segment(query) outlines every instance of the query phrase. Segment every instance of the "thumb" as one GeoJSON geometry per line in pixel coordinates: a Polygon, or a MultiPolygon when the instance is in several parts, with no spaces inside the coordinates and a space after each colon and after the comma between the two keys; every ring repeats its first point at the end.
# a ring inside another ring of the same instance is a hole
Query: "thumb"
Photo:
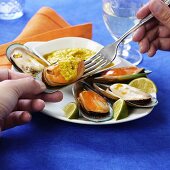
{"type": "Polygon", "coordinates": [[[26,77],[28,78],[24,78],[16,80],[9,80],[10,82],[9,86],[17,93],[18,97],[24,97],[36,95],[42,93],[46,88],[45,84],[42,82],[38,81],[31,77],[26,77]]]}
{"type": "Polygon", "coordinates": [[[170,8],[161,0],[151,0],[149,4],[149,8],[151,12],[155,17],[160,22],[167,27],[170,28],[170,8]]]}

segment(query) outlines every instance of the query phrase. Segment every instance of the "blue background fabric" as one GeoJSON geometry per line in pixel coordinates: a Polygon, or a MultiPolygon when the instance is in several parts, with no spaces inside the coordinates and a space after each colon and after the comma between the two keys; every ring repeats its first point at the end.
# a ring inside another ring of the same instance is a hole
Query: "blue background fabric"
{"type": "MultiPolygon", "coordinates": [[[[19,170],[23,169],[38,170],[44,169],[49,170],[125,170],[129,169],[136,170],[166,170],[170,169],[170,93],[170,81],[169,77],[170,67],[170,59],[169,52],[158,52],[152,59],[145,55],[140,66],[147,68],[153,71],[149,76],[156,84],[158,88],[158,97],[159,103],[149,115],[137,120],[120,124],[100,126],[95,126],[75,124],[66,122],[52,118],[41,113],[33,113],[33,120],[28,124],[5,131],[1,134],[0,145],[0,170],[19,170]]],[[[93,22],[93,40],[105,45],[113,41],[110,35],[106,29],[102,17],[102,1],[96,0],[83,0],[79,1],[75,0],[56,0],[46,1],[44,0],[26,1],[25,8],[25,13],[23,17],[19,19],[11,21],[4,21],[0,20],[0,44],[13,40],[20,32],[24,27],[28,20],[43,6],[48,6],[54,9],[67,20],[70,24],[74,25],[89,22],[93,22]]],[[[137,47],[137,44],[132,44],[137,47]]]]}

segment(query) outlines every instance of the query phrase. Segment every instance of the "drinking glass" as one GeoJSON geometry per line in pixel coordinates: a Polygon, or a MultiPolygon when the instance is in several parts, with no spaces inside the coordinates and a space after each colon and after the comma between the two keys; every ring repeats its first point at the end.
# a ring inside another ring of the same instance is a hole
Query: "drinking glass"
{"type": "MultiPolygon", "coordinates": [[[[110,33],[114,40],[116,40],[132,27],[138,20],[136,17],[136,12],[148,1],[146,0],[103,0],[103,19],[106,26],[106,27],[110,33]]],[[[132,39],[132,35],[130,35],[123,41],[119,47],[118,52],[118,56],[119,56],[125,59],[135,65],[138,65],[142,60],[142,56],[140,52],[136,49],[135,50],[134,46],[132,47],[130,43],[132,39]]]]}
{"type": "Polygon", "coordinates": [[[23,11],[25,0],[0,0],[0,19],[5,20],[10,20],[19,18],[23,15],[23,11]]]}

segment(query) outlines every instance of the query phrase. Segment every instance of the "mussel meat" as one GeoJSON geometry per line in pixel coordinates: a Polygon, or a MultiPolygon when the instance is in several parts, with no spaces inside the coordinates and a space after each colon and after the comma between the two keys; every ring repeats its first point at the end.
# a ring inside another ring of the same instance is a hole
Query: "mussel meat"
{"type": "Polygon", "coordinates": [[[94,82],[103,83],[103,82],[108,83],[125,82],[132,80],[136,78],[142,77],[146,77],[147,73],[148,74],[152,72],[148,70],[143,69],[145,68],[139,68],[134,66],[130,66],[128,67],[112,68],[112,69],[102,72],[94,77],[94,82]]]}
{"type": "Polygon", "coordinates": [[[42,71],[44,68],[48,66],[48,63],[44,60],[40,58],[37,56],[32,52],[25,46],[21,44],[13,44],[9,46],[6,52],[7,57],[9,60],[13,65],[15,69],[21,72],[27,73],[33,76],[34,76],[38,73],[42,71]]]}
{"type": "Polygon", "coordinates": [[[79,61],[73,60],[75,61],[61,61],[54,65],[49,66],[44,68],[42,75],[42,78],[45,83],[50,86],[61,86],[69,84],[79,79],[83,75],[84,71],[84,61],[78,60],[79,61]]]}
{"type": "Polygon", "coordinates": [[[126,101],[129,105],[137,107],[151,107],[155,106],[158,102],[156,98],[152,97],[151,95],[144,92],[139,89],[132,87],[126,84],[118,83],[114,84],[110,86],[102,84],[96,83],[93,84],[95,88],[96,89],[101,93],[107,97],[111,99],[116,100],[120,98],[126,101]]]}
{"type": "Polygon", "coordinates": [[[79,111],[83,117],[87,119],[95,122],[99,122],[106,121],[112,118],[113,114],[113,111],[110,105],[106,99],[94,91],[86,84],[82,82],[77,82],[73,87],[73,94],[77,102],[79,107],[79,111]]]}

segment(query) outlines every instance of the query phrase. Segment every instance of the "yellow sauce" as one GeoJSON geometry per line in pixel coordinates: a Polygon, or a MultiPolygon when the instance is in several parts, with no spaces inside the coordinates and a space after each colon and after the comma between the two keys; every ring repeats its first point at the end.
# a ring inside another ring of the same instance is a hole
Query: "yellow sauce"
{"type": "Polygon", "coordinates": [[[70,58],[67,60],[63,60],[58,62],[58,64],[60,71],[61,74],[65,79],[66,80],[68,81],[73,79],[76,78],[77,75],[78,65],[81,60],[77,59],[76,60],[72,57],[68,57],[70,58]]]}
{"type": "Polygon", "coordinates": [[[118,90],[124,86],[122,84],[118,84],[114,86],[116,87],[113,89],[118,90]]]}
{"type": "Polygon", "coordinates": [[[70,80],[76,78],[77,74],[78,65],[80,62],[81,61],[86,60],[95,54],[95,52],[91,50],[83,48],[66,48],[68,49],[63,49],[54,51],[50,53],[46,54],[43,56],[50,64],[54,64],[57,63],[59,67],[61,75],[66,79],[64,80],[70,80]]]}
{"type": "Polygon", "coordinates": [[[76,59],[78,58],[82,60],[86,60],[95,54],[95,52],[91,50],[84,48],[66,48],[68,49],[63,49],[54,51],[50,53],[44,55],[43,57],[51,64],[57,63],[59,61],[64,60],[69,58],[67,57],[72,57],[76,59]]]}

